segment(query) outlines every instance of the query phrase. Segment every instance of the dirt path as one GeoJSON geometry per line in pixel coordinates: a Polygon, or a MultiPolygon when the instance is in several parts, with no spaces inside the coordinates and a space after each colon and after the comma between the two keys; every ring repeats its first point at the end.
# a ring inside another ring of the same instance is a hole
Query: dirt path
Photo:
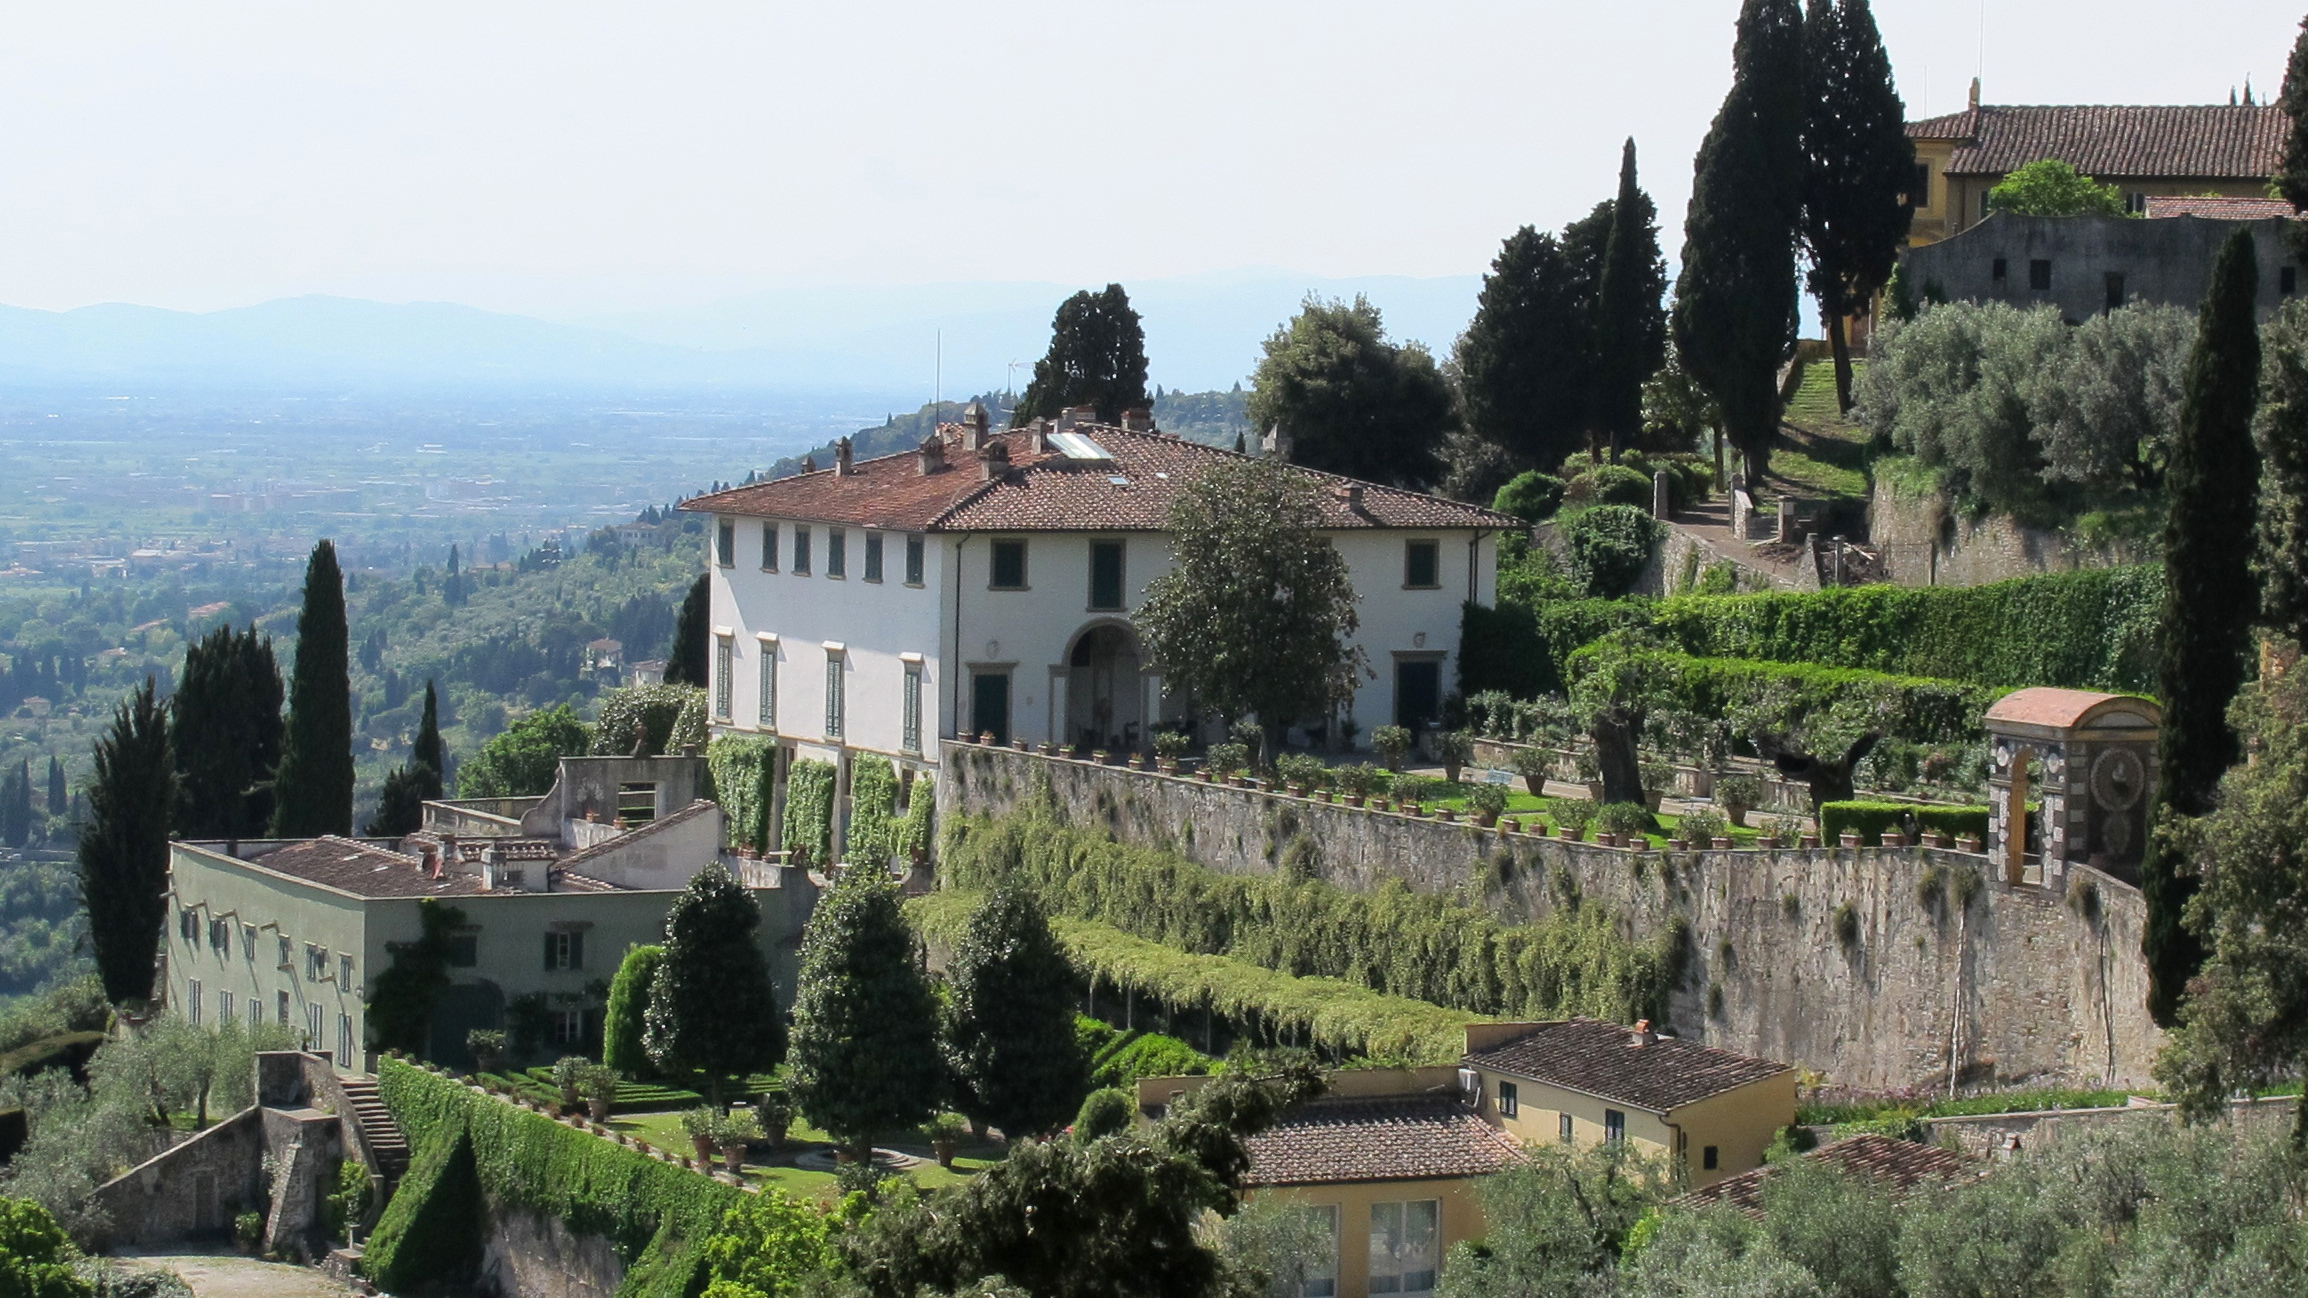
{"type": "Polygon", "coordinates": [[[263,1261],[233,1254],[206,1255],[131,1255],[119,1259],[128,1265],[147,1264],[173,1269],[187,1281],[197,1298],[347,1298],[353,1291],[313,1268],[263,1261]]]}

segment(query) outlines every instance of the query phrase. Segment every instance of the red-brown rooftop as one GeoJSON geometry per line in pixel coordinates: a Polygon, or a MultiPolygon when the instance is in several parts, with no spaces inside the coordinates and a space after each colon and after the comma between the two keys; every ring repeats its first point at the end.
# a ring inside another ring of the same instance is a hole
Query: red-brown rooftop
{"type": "Polygon", "coordinates": [[[260,868],[369,898],[395,898],[478,895],[484,891],[482,879],[476,874],[446,873],[437,879],[426,872],[420,859],[342,837],[327,836],[294,841],[259,855],[242,857],[260,868]]]}
{"type": "Polygon", "coordinates": [[[1944,170],[1951,175],[2001,175],[2038,160],[2059,159],[2101,180],[2122,177],[2265,181],[2280,164],[2287,122],[2281,109],[2262,105],[2085,105],[2081,106],[1984,106],[1906,125],[1911,138],[1960,141],[1944,170]]]}
{"type": "Polygon", "coordinates": [[[1683,1106],[1793,1071],[1786,1065],[1586,1017],[1531,1025],[1529,1033],[1468,1052],[1467,1063],[1479,1069],[1530,1079],[1661,1114],[1683,1106]]]}
{"type": "MultiPolygon", "coordinates": [[[[1972,1166],[1964,1155],[1948,1149],[1878,1134],[1867,1134],[1836,1141],[1813,1150],[1806,1157],[1876,1182],[1900,1196],[1927,1182],[1949,1180],[1966,1173],[1972,1166]]],[[[1752,1214],[1761,1212],[1763,1187],[1777,1167],[1768,1165],[1686,1194],[1680,1202],[1691,1205],[1726,1204],[1752,1214]]]]}
{"type": "Polygon", "coordinates": [[[2298,215],[2289,201],[2278,198],[2215,196],[2152,196],[2145,197],[2145,216],[2154,219],[2188,216],[2226,220],[2256,220],[2274,218],[2290,219],[2298,215]]]}
{"type": "Polygon", "coordinates": [[[1473,1177],[1497,1172],[1522,1156],[1518,1144],[1487,1124],[1451,1095],[1319,1099],[1291,1111],[1272,1127],[1245,1142],[1252,1162],[1244,1183],[1262,1186],[1473,1177]]]}
{"type": "Polygon", "coordinates": [[[2134,713],[2145,719],[2144,724],[2153,725],[2160,714],[2153,702],[2133,696],[2051,687],[2032,687],[2007,693],[1988,708],[1982,720],[1992,727],[2052,730],[2078,729],[2111,713],[2134,713]]]}

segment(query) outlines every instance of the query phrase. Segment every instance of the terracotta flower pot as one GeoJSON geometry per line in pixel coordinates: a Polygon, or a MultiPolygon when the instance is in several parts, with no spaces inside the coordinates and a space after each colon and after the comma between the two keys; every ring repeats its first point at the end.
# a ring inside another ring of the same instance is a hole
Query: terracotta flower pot
{"type": "Polygon", "coordinates": [[[1944,850],[1951,847],[1953,840],[1946,833],[1935,831],[1928,831],[1925,835],[1925,844],[1931,848],[1944,850]]]}
{"type": "Polygon", "coordinates": [[[1800,846],[1805,849],[1816,849],[1821,845],[1819,836],[1815,833],[1805,833],[1800,836],[1800,846]]]}
{"type": "Polygon", "coordinates": [[[588,1116],[596,1123],[603,1122],[610,1116],[611,1100],[595,1097],[590,1097],[587,1101],[588,1116]]]}
{"type": "Polygon", "coordinates": [[[1567,842],[1579,842],[1581,836],[1578,830],[1568,824],[1564,824],[1559,827],[1558,832],[1560,839],[1567,842]]]}
{"type": "Polygon", "coordinates": [[[1956,850],[1971,854],[1980,854],[1984,848],[1983,841],[1978,835],[1957,835],[1956,842],[1956,850]]]}
{"type": "Polygon", "coordinates": [[[1684,839],[1670,839],[1668,844],[1669,850],[1681,852],[1691,850],[1691,841],[1684,839]]]}
{"type": "Polygon", "coordinates": [[[932,1145],[933,1153],[939,1165],[943,1168],[951,1170],[958,1147],[954,1140],[933,1140],[932,1145]]]}
{"type": "Polygon", "coordinates": [[[773,1122],[764,1120],[763,1124],[764,1140],[772,1150],[779,1150],[785,1147],[790,1126],[789,1122],[773,1122]]]}
{"type": "Polygon", "coordinates": [[[1712,838],[1712,848],[1719,851],[1732,849],[1734,845],[1734,840],[1727,836],[1717,836],[1712,838]]]}
{"type": "Polygon", "coordinates": [[[1474,813],[1474,823],[1481,828],[1492,828],[1496,826],[1498,817],[1494,813],[1479,811],[1474,813]]]}
{"type": "Polygon", "coordinates": [[[1436,818],[1448,822],[1455,822],[1457,818],[1455,810],[1448,807],[1438,807],[1433,811],[1436,818]]]}
{"type": "Polygon", "coordinates": [[[1179,765],[1177,759],[1171,758],[1160,758],[1158,762],[1158,769],[1161,774],[1173,776],[1178,775],[1179,765]]]}
{"type": "Polygon", "coordinates": [[[978,741],[981,745],[988,746],[993,746],[994,742],[994,735],[992,731],[988,730],[979,731],[978,741]]]}
{"type": "Polygon", "coordinates": [[[575,1087],[562,1087],[559,1093],[560,1110],[563,1114],[572,1113],[578,1110],[582,1101],[579,1093],[575,1087]]]}
{"type": "Polygon", "coordinates": [[[1137,753],[1130,753],[1126,761],[1126,766],[1132,770],[1142,770],[1145,766],[1145,761],[1142,755],[1137,753]]]}
{"type": "Polygon", "coordinates": [[[1354,808],[1363,808],[1367,800],[1366,795],[1358,793],[1349,793],[1344,795],[1344,800],[1347,806],[1354,808]]]}
{"type": "Polygon", "coordinates": [[[1858,848],[1861,844],[1861,838],[1858,833],[1845,831],[1839,835],[1839,844],[1845,848],[1858,848]]]}
{"type": "Polygon", "coordinates": [[[721,1147],[724,1169],[732,1174],[741,1174],[747,1147],[741,1142],[721,1147]]]}
{"type": "Polygon", "coordinates": [[[702,1162],[710,1162],[715,1152],[715,1146],[710,1136],[704,1135],[691,1136],[692,1144],[696,1158],[702,1162]]]}

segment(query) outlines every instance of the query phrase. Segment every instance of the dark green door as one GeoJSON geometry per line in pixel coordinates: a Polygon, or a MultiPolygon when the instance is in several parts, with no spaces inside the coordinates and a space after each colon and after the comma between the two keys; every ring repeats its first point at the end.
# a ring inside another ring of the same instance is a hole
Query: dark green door
{"type": "Polygon", "coordinates": [[[1010,678],[1007,672],[983,672],[973,676],[972,736],[991,732],[995,743],[1007,745],[1010,741],[1010,678]]]}
{"type": "Polygon", "coordinates": [[[1394,723],[1416,733],[1436,720],[1440,714],[1439,662],[1432,660],[1403,660],[1396,663],[1394,723]]]}

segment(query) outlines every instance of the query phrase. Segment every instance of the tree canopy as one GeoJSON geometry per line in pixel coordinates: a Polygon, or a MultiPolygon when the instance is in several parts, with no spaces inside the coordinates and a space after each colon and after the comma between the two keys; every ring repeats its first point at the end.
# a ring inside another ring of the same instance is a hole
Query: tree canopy
{"type": "Polygon", "coordinates": [[[2128,211],[2121,189],[2113,184],[2102,184],[2060,159],[2039,159],[2014,170],[1988,192],[1989,209],[2023,216],[2128,215],[2128,211]]]}
{"type": "Polygon", "coordinates": [[[2308,303],[2293,301],[2282,306],[2266,327],[2261,397],[2254,423],[2254,437],[2261,459],[2255,565],[2261,589],[2264,620],[2297,643],[2308,643],[2308,303]]]}
{"type": "Polygon", "coordinates": [[[273,833],[280,838],[351,833],[354,778],[347,627],[343,582],[331,540],[323,539],[315,547],[308,562],[289,697],[289,711],[275,780],[273,833]]]}
{"type": "Polygon", "coordinates": [[[2273,179],[2277,192],[2298,210],[2308,209],[2308,18],[2304,18],[2288,59],[2285,76],[2277,102],[2286,119],[2285,138],[2281,160],[2273,179]]]}
{"type": "Polygon", "coordinates": [[[674,636],[663,679],[668,685],[684,685],[702,688],[708,686],[708,639],[710,631],[710,587],[708,575],[701,573],[691,583],[678,612],[674,636]]]}
{"type": "Polygon", "coordinates": [[[1614,456],[1634,446],[1644,430],[1643,388],[1666,359],[1665,269],[1658,242],[1655,204],[1638,184],[1635,141],[1630,138],[1624,142],[1618,190],[1608,206],[1607,238],[1602,252],[1595,293],[1589,425],[1614,456]]]}
{"type": "Polygon", "coordinates": [[[592,742],[591,731],[566,703],[527,713],[484,744],[479,753],[462,764],[459,773],[460,796],[467,798],[492,798],[531,796],[547,793],[556,778],[560,757],[586,755],[592,742]]]}
{"type": "Polygon", "coordinates": [[[1310,468],[1391,485],[1418,488],[1434,483],[1443,471],[1438,452],[1444,437],[1460,422],[1452,389],[1423,344],[1396,344],[1387,338],[1379,310],[1360,295],[1351,303],[1308,296],[1299,313],[1266,340],[1246,410],[1251,427],[1261,434],[1278,429],[1290,442],[1290,460],[1310,468]]]}
{"type": "Polygon", "coordinates": [[[1583,443],[1589,330],[1585,307],[1570,263],[1557,237],[1525,225],[1506,239],[1483,282],[1474,316],[1454,349],[1470,431],[1505,450],[1510,462],[1550,472],[1583,443]]]}
{"type": "Polygon", "coordinates": [[[855,869],[822,895],[805,929],[794,1012],[789,1089],[802,1115],[863,1155],[877,1133],[910,1127],[933,1113],[944,1090],[945,1068],[937,1044],[938,1008],[893,885],[867,870],[855,869]]]}
{"type": "Polygon", "coordinates": [[[649,1057],[665,1074],[703,1073],[717,1103],[729,1079],[776,1068],[786,1054],[786,1032],[766,960],[756,936],[761,918],[756,900],[722,865],[713,862],[697,872],[667,914],[663,960],[653,980],[644,1017],[643,1044],[649,1057]]]}
{"type": "Polygon", "coordinates": [[[116,708],[111,726],[94,749],[94,776],[89,787],[90,816],[81,833],[78,848],[81,898],[89,920],[89,937],[109,1001],[141,1002],[151,994],[156,950],[167,919],[166,885],[171,811],[176,802],[176,776],[167,708],[157,700],[154,682],[149,678],[116,708]]]}
{"type": "Polygon", "coordinates": [[[952,995],[947,1010],[944,1049],[958,1088],[957,1102],[965,1113],[1001,1129],[1011,1139],[1050,1132],[1074,1115],[1089,1087],[1088,1067],[1075,1038],[1075,976],[1036,902],[1024,891],[998,887],[978,908],[949,962],[946,979],[952,995]]]}
{"type": "Polygon", "coordinates": [[[1915,157],[1888,57],[1867,0],[1813,0],[1804,26],[1810,93],[1804,132],[1806,171],[1802,233],[1811,264],[1806,283],[1819,305],[1835,363],[1839,405],[1846,411],[1852,406],[1852,369],[1844,322],[1887,282],[1921,196],[1913,194],[1915,157]]]}
{"type": "Polygon", "coordinates": [[[272,781],[283,743],[283,686],[269,638],[260,637],[252,626],[237,634],[228,626],[220,626],[187,648],[183,672],[171,704],[181,796],[177,814],[178,832],[191,839],[236,839],[261,835],[271,821],[272,781]]]}
{"type": "Polygon", "coordinates": [[[1049,350],[1037,363],[1028,386],[1013,411],[1013,425],[1039,418],[1057,419],[1069,406],[1093,406],[1099,423],[1117,424],[1125,410],[1152,407],[1146,385],[1148,368],[1141,321],[1121,284],[1110,282],[1102,292],[1078,291],[1061,304],[1054,316],[1049,350]]]}
{"type": "Polygon", "coordinates": [[[1270,459],[1224,461],[1182,490],[1172,506],[1173,567],[1148,585],[1146,604],[1133,615],[1152,661],[1160,664],[1166,681],[1227,718],[1258,717],[1271,745],[1287,725],[1321,716],[1352,695],[1357,672],[1366,669],[1350,640],[1359,623],[1347,564],[1329,539],[1316,531],[1322,512],[1311,480],[1270,459]]]}

